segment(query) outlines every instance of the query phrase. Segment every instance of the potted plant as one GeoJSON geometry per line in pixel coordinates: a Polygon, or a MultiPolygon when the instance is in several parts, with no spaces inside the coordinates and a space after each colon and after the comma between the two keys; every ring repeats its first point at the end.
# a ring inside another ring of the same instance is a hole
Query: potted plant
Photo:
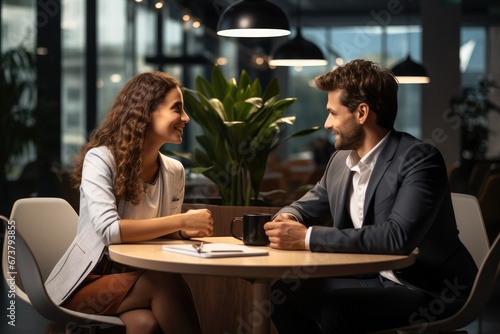
{"type": "Polygon", "coordinates": [[[488,122],[488,112],[493,111],[500,112],[500,108],[491,101],[489,97],[491,90],[498,88],[498,84],[491,80],[484,78],[479,81],[477,87],[465,89],[461,97],[451,100],[451,108],[452,114],[457,115],[462,119],[462,158],[466,160],[484,160],[488,147],[488,140],[490,129],[488,122]]]}
{"type": "Polygon", "coordinates": [[[27,145],[34,140],[34,125],[35,123],[34,112],[36,104],[36,75],[35,56],[23,48],[16,48],[3,53],[0,59],[0,87],[1,91],[0,100],[0,113],[2,128],[2,138],[0,146],[0,167],[3,173],[7,173],[8,169],[10,168],[14,158],[22,154],[27,145]]]}
{"type": "Polygon", "coordinates": [[[263,93],[259,79],[252,80],[246,71],[242,71],[238,82],[235,78],[226,80],[219,66],[213,66],[210,82],[198,75],[195,82],[196,90],[185,88],[184,101],[189,116],[201,127],[202,135],[195,137],[201,148],[196,148],[193,154],[174,153],[191,161],[194,167],[190,171],[202,174],[215,183],[220,194],[223,205],[248,206],[259,197],[259,188],[264,175],[269,154],[280,145],[291,138],[310,134],[319,129],[318,125],[286,136],[283,133],[283,127],[294,124],[295,116],[286,116],[284,111],[295,102],[296,98],[287,98],[279,99],[280,89],[277,78],[273,78],[263,93]]]}

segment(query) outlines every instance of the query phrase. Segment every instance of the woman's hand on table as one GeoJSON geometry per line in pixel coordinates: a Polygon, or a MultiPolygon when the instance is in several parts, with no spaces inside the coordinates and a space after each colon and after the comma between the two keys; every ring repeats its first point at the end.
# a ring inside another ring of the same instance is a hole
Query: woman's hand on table
{"type": "Polygon", "coordinates": [[[184,223],[182,229],[182,235],[188,238],[198,237],[208,237],[213,235],[213,224],[214,222],[211,213],[208,209],[195,209],[189,210],[184,214],[184,223]]]}

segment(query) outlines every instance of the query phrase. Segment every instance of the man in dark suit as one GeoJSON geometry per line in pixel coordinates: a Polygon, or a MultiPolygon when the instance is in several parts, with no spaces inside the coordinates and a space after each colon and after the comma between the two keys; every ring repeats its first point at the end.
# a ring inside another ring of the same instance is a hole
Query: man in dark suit
{"type": "Polygon", "coordinates": [[[363,276],[319,279],[282,279],[273,286],[273,296],[283,296],[274,300],[272,318],[280,333],[365,333],[410,324],[428,322],[451,315],[463,305],[470,291],[477,269],[473,259],[459,239],[452,205],[445,164],[441,154],[435,147],[408,134],[395,131],[393,127],[397,112],[397,98],[398,84],[392,73],[369,61],[356,60],[314,79],[318,88],[328,93],[326,128],[334,134],[336,152],[332,155],[322,179],[304,196],[290,205],[281,209],[272,222],[265,224],[271,247],[281,249],[308,250],[315,252],[333,252],[399,254],[418,253],[414,266],[398,271],[386,271],[363,276]]]}

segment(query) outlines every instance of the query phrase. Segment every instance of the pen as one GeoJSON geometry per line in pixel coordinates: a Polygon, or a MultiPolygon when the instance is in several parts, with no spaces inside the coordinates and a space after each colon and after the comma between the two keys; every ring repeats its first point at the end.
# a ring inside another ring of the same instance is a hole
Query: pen
{"type": "Polygon", "coordinates": [[[200,245],[192,244],[193,248],[194,248],[198,251],[197,252],[201,254],[202,252],[203,246],[203,242],[201,242],[200,245]]]}

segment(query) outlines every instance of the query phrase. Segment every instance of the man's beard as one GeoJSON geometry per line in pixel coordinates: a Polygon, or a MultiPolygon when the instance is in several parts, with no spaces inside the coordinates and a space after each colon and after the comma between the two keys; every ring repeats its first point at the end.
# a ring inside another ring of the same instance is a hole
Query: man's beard
{"type": "Polygon", "coordinates": [[[335,147],[338,150],[355,150],[360,147],[363,138],[363,134],[361,126],[351,126],[343,132],[339,132],[336,136],[335,147]]]}

